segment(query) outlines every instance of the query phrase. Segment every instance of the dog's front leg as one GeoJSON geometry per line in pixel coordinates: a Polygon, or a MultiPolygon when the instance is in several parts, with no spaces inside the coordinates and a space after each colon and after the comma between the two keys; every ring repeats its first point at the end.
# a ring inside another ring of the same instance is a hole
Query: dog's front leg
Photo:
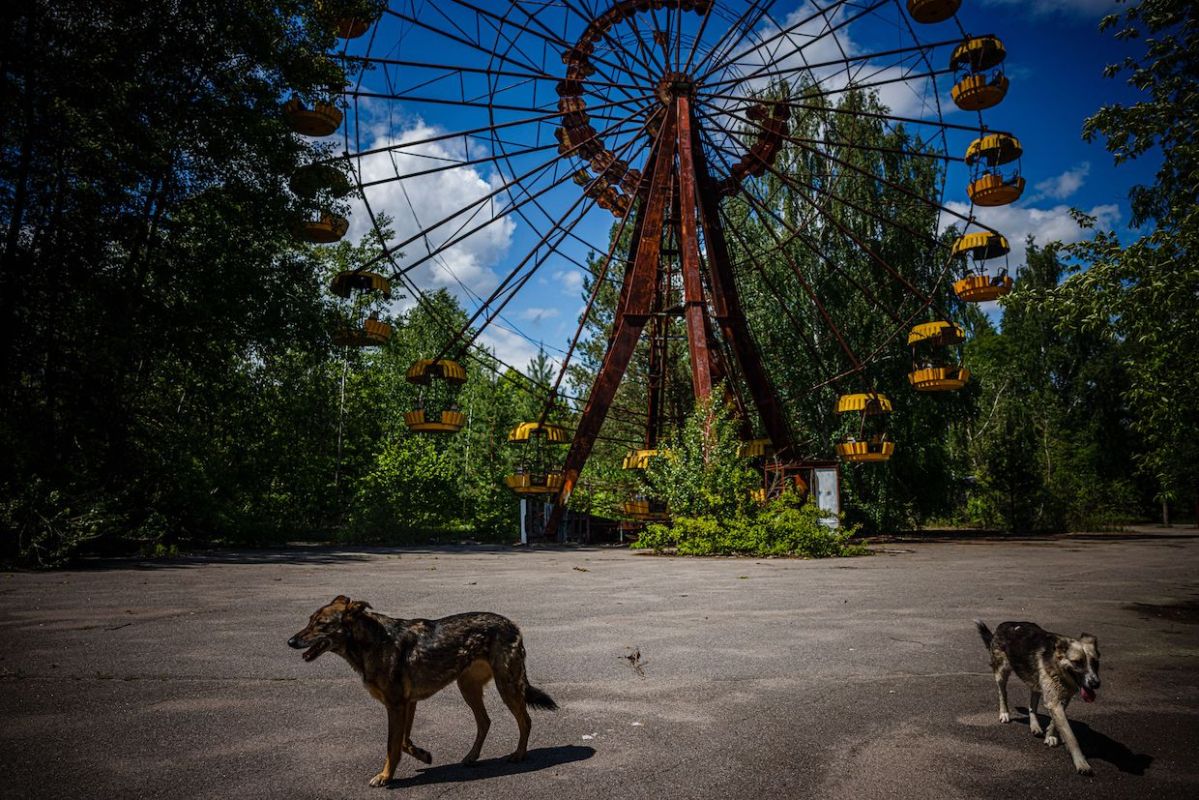
{"type": "Polygon", "coordinates": [[[1055,728],[1059,732],[1071,755],[1076,771],[1080,774],[1089,776],[1093,775],[1093,771],[1083,754],[1065,714],[1065,707],[1061,704],[1055,704],[1049,707],[1055,728]]]}
{"type": "Polygon", "coordinates": [[[384,768],[370,780],[370,787],[381,787],[386,786],[393,776],[401,760],[404,743],[407,737],[406,727],[409,719],[408,708],[409,704],[405,703],[397,709],[387,704],[388,718],[388,734],[387,755],[384,768]]]}
{"type": "Polygon", "coordinates": [[[1030,688],[1029,713],[1029,723],[1030,729],[1033,735],[1038,737],[1044,734],[1037,715],[1037,710],[1041,695],[1039,690],[1030,688]]]}

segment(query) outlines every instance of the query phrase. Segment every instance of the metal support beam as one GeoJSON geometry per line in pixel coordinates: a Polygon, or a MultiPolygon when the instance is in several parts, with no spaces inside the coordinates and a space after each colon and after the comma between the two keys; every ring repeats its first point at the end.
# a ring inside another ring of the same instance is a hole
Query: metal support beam
{"type": "Polygon", "coordinates": [[[676,142],[677,121],[674,110],[670,109],[659,132],[652,157],[653,167],[648,195],[638,211],[639,216],[634,235],[634,250],[615,318],[613,334],[579,422],[563,467],[563,489],[547,522],[547,536],[557,530],[579,474],[589,455],[645,325],[652,313],[661,253],[661,239],[667,202],[670,197],[676,142]]]}
{"type": "Polygon", "coordinates": [[[704,234],[714,315],[723,337],[730,346],[745,380],[764,427],[777,453],[785,457],[794,457],[794,439],[776,391],[762,362],[746,322],[732,270],[727,243],[720,220],[717,193],[711,190],[712,183],[700,143],[698,129],[692,127],[692,148],[696,155],[694,162],[696,179],[701,190],[697,194],[704,234]]]}

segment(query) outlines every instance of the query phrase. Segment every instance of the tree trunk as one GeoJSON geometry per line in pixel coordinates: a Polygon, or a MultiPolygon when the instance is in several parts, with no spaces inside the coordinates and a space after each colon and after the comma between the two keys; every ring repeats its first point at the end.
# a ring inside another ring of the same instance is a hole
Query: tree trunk
{"type": "Polygon", "coordinates": [[[1169,512],[1169,504],[1167,499],[1163,499],[1161,504],[1162,510],[1162,525],[1165,527],[1171,527],[1169,512]]]}

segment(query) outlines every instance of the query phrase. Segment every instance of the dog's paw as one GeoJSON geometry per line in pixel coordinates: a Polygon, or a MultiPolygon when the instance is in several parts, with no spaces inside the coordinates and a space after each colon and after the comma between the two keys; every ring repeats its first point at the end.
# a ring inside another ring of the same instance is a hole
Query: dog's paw
{"type": "Polygon", "coordinates": [[[524,761],[526,757],[525,753],[520,753],[514,752],[506,758],[509,763],[519,763],[524,761]]]}
{"type": "Polygon", "coordinates": [[[1078,774],[1090,777],[1094,775],[1093,769],[1086,761],[1081,764],[1076,764],[1075,768],[1078,774]]]}
{"type": "Polygon", "coordinates": [[[465,765],[469,765],[473,764],[478,761],[479,755],[474,752],[470,752],[461,760],[461,764],[465,765]]]}
{"type": "Polygon", "coordinates": [[[371,779],[369,783],[370,787],[385,787],[390,781],[392,777],[383,772],[380,772],[371,779]]]}
{"type": "Polygon", "coordinates": [[[427,751],[421,748],[413,747],[409,752],[414,758],[426,764],[432,764],[433,759],[431,754],[427,751]]]}
{"type": "Polygon", "coordinates": [[[1042,737],[1044,734],[1044,732],[1040,725],[1030,725],[1030,730],[1032,734],[1036,737],[1042,737]]]}
{"type": "Polygon", "coordinates": [[[1004,712],[1000,712],[999,719],[1000,723],[1005,724],[1010,723],[1011,719],[1010,713],[1004,712]]]}
{"type": "Polygon", "coordinates": [[[1059,742],[1059,738],[1053,735],[1049,735],[1044,737],[1044,744],[1049,747],[1054,747],[1058,746],[1059,742]]]}

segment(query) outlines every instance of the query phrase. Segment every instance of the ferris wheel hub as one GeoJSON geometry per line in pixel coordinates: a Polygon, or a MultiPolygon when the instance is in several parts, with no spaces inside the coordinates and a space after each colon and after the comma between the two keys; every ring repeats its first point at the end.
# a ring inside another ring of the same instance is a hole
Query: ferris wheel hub
{"type": "Polygon", "coordinates": [[[696,85],[693,79],[689,74],[681,72],[666,72],[656,87],[656,95],[664,105],[669,105],[677,98],[681,96],[690,97],[694,95],[696,85]]]}

